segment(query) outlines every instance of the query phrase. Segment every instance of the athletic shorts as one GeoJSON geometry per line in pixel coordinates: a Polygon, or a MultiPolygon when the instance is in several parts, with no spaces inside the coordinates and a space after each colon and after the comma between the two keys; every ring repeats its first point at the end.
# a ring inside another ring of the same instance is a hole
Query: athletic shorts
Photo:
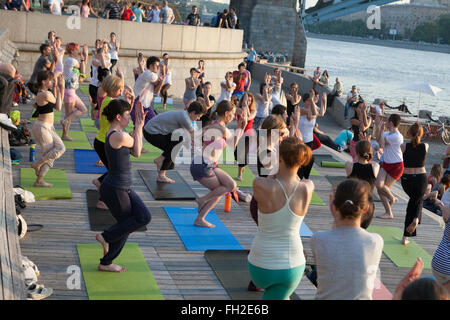
{"type": "Polygon", "coordinates": [[[403,173],[404,167],[404,166],[403,162],[393,163],[389,164],[385,162],[383,162],[381,166],[393,179],[398,180],[400,179],[403,173]]]}
{"type": "Polygon", "coordinates": [[[215,176],[214,170],[217,166],[213,164],[209,164],[205,163],[202,159],[202,164],[197,164],[193,162],[191,163],[190,167],[190,171],[194,181],[196,181],[200,180],[204,178],[211,178],[215,176]]]}

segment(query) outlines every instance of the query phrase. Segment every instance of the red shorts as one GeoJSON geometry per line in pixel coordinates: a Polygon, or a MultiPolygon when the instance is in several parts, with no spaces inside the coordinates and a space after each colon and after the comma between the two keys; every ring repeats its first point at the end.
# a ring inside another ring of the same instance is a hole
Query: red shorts
{"type": "Polygon", "coordinates": [[[383,162],[381,167],[393,178],[396,180],[399,180],[403,174],[404,166],[403,162],[395,163],[388,164],[388,163],[383,162]]]}

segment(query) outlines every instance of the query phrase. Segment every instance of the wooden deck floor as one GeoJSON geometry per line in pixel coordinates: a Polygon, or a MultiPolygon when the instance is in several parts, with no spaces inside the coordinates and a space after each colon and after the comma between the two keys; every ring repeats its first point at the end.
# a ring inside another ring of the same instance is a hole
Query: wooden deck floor
{"type": "MultiPolygon", "coordinates": [[[[69,266],[80,265],[75,245],[82,243],[95,243],[95,232],[90,231],[88,219],[85,193],[87,189],[95,189],[90,180],[98,176],[94,174],[75,174],[73,150],[67,150],[65,154],[55,162],[55,168],[64,169],[68,177],[73,198],[69,200],[38,201],[29,205],[22,213],[28,224],[38,223],[46,226],[41,231],[30,233],[20,242],[22,253],[36,263],[41,273],[39,282],[54,289],[54,294],[48,299],[88,299],[86,288],[81,278],[81,289],[69,290],[66,283],[70,275],[67,271],[69,266]]],[[[162,201],[155,201],[139,176],[137,169],[157,169],[153,163],[133,163],[133,187],[151,211],[152,219],[146,232],[138,232],[131,235],[129,241],[137,242],[148,264],[165,299],[201,300],[214,299],[230,299],[226,292],[203,256],[203,252],[187,251],[169,219],[161,207],[169,205],[195,206],[193,201],[176,202],[162,201]]],[[[248,204],[242,203],[238,205],[233,202],[231,213],[223,212],[223,198],[214,210],[226,226],[245,249],[249,249],[257,228],[249,213],[248,204]]],[[[311,206],[304,220],[313,232],[330,229],[332,221],[328,206],[328,197],[331,187],[325,175],[343,175],[343,169],[328,169],[315,166],[321,176],[312,178],[317,192],[327,206],[311,206]]],[[[415,241],[432,256],[442,237],[443,231],[440,227],[439,218],[424,210],[422,223],[419,227],[415,241]]],[[[383,253],[380,265],[382,282],[392,293],[398,282],[408,270],[396,267],[383,253]]],[[[404,219],[407,198],[397,183],[393,190],[400,199],[394,208],[395,220],[391,221],[374,219],[372,224],[394,226],[402,228],[404,219]]],[[[208,191],[198,183],[193,181],[187,164],[176,168],[197,194],[202,195],[208,191]]],[[[305,276],[296,291],[301,299],[313,299],[315,292],[314,287],[305,276]]],[[[21,167],[29,167],[27,147],[18,147],[24,157],[19,166],[14,166],[13,173],[14,185],[20,184],[19,172],[21,167]]],[[[307,258],[307,263],[313,263],[310,245],[310,238],[302,238],[307,258]]],[[[32,105],[20,105],[22,119],[28,119],[32,110],[32,105]]],[[[82,130],[77,120],[72,125],[71,130],[82,130]]],[[[383,212],[381,203],[376,203],[376,215],[383,212]]],[[[317,153],[334,152],[324,146],[317,153]]],[[[87,133],[92,144],[95,137],[95,133],[87,133]]],[[[431,276],[431,270],[424,270],[423,276],[431,276]]],[[[346,155],[336,153],[338,157],[345,158],[346,155]]],[[[60,130],[60,124],[56,123],[55,128],[60,130]]],[[[255,166],[249,168],[256,174],[255,166]]],[[[41,156],[38,146],[37,158],[41,156]]],[[[88,96],[82,95],[84,102],[88,96]]],[[[243,188],[247,193],[252,190],[243,188]]]]}

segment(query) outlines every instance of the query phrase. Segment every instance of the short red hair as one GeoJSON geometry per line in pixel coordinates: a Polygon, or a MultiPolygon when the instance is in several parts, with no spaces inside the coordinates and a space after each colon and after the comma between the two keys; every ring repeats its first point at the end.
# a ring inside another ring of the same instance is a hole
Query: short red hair
{"type": "Polygon", "coordinates": [[[312,153],[311,149],[307,146],[299,139],[295,137],[290,137],[283,140],[280,145],[279,149],[280,155],[287,167],[290,168],[297,166],[301,166],[305,165],[309,163],[312,157],[312,153]]]}
{"type": "Polygon", "coordinates": [[[77,43],[71,42],[66,45],[66,53],[69,55],[73,53],[75,51],[79,49],[79,45],[77,43]]]}

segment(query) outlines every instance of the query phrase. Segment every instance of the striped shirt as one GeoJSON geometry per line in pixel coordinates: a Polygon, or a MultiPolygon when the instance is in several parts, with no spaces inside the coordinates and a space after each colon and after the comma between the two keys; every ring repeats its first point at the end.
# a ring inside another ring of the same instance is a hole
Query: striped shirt
{"type": "Polygon", "coordinates": [[[450,275],[450,218],[446,223],[443,237],[437,249],[436,250],[432,260],[432,268],[438,272],[446,275],[450,275]]]}
{"type": "Polygon", "coordinates": [[[119,5],[115,2],[112,2],[108,3],[105,9],[108,11],[109,9],[109,19],[121,19],[121,14],[120,16],[121,9],[119,5]]]}

